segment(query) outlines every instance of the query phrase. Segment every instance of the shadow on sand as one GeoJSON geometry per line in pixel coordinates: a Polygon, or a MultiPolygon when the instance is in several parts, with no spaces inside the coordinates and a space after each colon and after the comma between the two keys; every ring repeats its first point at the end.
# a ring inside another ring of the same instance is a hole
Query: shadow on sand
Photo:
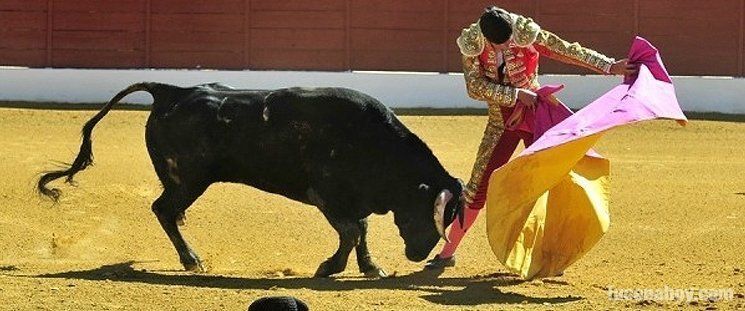
{"type": "Polygon", "coordinates": [[[242,289],[265,290],[273,288],[296,289],[311,289],[319,291],[345,291],[361,289],[415,290],[430,292],[420,297],[430,302],[443,305],[472,305],[501,303],[512,304],[528,303],[533,304],[558,304],[581,300],[583,297],[531,297],[515,293],[503,292],[497,288],[521,284],[522,280],[512,274],[500,273],[469,278],[437,278],[444,271],[440,270],[415,272],[407,275],[374,280],[363,278],[308,278],[304,277],[290,278],[254,278],[197,274],[182,272],[155,272],[143,270],[136,270],[132,266],[135,260],[121,263],[102,266],[96,269],[37,275],[26,277],[89,280],[110,280],[116,282],[122,282],[227,289],[242,289]]]}

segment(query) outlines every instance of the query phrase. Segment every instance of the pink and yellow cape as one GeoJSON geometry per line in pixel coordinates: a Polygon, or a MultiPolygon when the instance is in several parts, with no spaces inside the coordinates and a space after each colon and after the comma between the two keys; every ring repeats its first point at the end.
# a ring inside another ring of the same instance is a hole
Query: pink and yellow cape
{"type": "Polygon", "coordinates": [[[493,172],[490,178],[487,199],[487,233],[492,250],[505,267],[527,279],[559,275],[594,246],[608,229],[610,222],[608,205],[610,185],[609,178],[609,160],[590,149],[610,129],[632,123],[660,118],[676,120],[683,126],[687,121],[678,103],[672,82],[655,47],[638,36],[633,42],[628,58],[630,63],[639,64],[639,72],[574,114],[567,108],[544,101],[540,98],[557,91],[559,87],[546,86],[539,91],[539,101],[533,118],[526,118],[527,122],[534,122],[534,134],[538,139],[510,162],[493,172]]]}

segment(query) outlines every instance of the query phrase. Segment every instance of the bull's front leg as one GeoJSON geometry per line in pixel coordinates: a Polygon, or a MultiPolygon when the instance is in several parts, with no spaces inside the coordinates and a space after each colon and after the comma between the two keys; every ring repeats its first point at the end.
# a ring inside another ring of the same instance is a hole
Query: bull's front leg
{"type": "Polygon", "coordinates": [[[326,215],[329,222],[339,235],[339,246],[336,252],[319,266],[315,274],[315,277],[327,277],[345,270],[350,252],[359,242],[361,233],[358,225],[354,220],[338,219],[326,215]]]}
{"type": "Polygon", "coordinates": [[[187,271],[203,272],[205,270],[199,257],[196,252],[192,249],[184,239],[178,228],[177,223],[181,217],[183,217],[185,211],[207,187],[188,192],[184,191],[179,192],[175,191],[171,188],[166,188],[159,198],[155,200],[152,206],[152,210],[156,215],[159,222],[174,246],[179,256],[180,261],[187,271]]]}
{"type": "Polygon", "coordinates": [[[355,248],[356,252],[358,266],[361,273],[370,278],[381,278],[387,276],[386,272],[373,262],[367,246],[366,238],[368,225],[366,217],[357,222],[360,233],[360,237],[359,242],[355,248]]]}

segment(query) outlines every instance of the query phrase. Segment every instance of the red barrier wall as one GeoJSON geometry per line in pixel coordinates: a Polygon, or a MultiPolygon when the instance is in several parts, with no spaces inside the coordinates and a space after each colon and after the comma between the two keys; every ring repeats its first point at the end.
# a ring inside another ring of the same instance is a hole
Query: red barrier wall
{"type": "MultiPolygon", "coordinates": [[[[0,0],[0,65],[40,67],[111,68],[183,68],[313,70],[337,71],[354,70],[460,71],[460,58],[454,41],[461,29],[477,19],[485,5],[496,4],[514,12],[533,17],[545,29],[614,57],[623,57],[630,41],[636,33],[647,38],[659,47],[672,75],[708,75],[745,76],[744,60],[745,0],[595,0],[514,0],[510,1],[450,0],[319,0],[315,1],[273,0],[0,0]]],[[[542,73],[588,73],[582,69],[543,60],[542,73]]]]}

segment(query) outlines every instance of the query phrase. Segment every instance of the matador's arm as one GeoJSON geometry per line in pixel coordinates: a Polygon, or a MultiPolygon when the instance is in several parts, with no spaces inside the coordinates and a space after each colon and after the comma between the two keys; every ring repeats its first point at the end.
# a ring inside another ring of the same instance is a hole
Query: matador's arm
{"type": "Polygon", "coordinates": [[[611,65],[616,61],[612,58],[610,58],[596,51],[583,47],[578,42],[570,43],[550,32],[545,30],[541,30],[534,44],[539,53],[548,57],[562,62],[587,68],[598,73],[609,74],[611,65]]]}
{"type": "Polygon", "coordinates": [[[540,54],[562,62],[587,68],[596,72],[608,74],[611,66],[616,61],[594,50],[583,47],[577,42],[569,43],[553,33],[543,29],[530,18],[515,14],[511,14],[513,21],[513,41],[519,46],[528,46],[532,44],[540,54]]]}

